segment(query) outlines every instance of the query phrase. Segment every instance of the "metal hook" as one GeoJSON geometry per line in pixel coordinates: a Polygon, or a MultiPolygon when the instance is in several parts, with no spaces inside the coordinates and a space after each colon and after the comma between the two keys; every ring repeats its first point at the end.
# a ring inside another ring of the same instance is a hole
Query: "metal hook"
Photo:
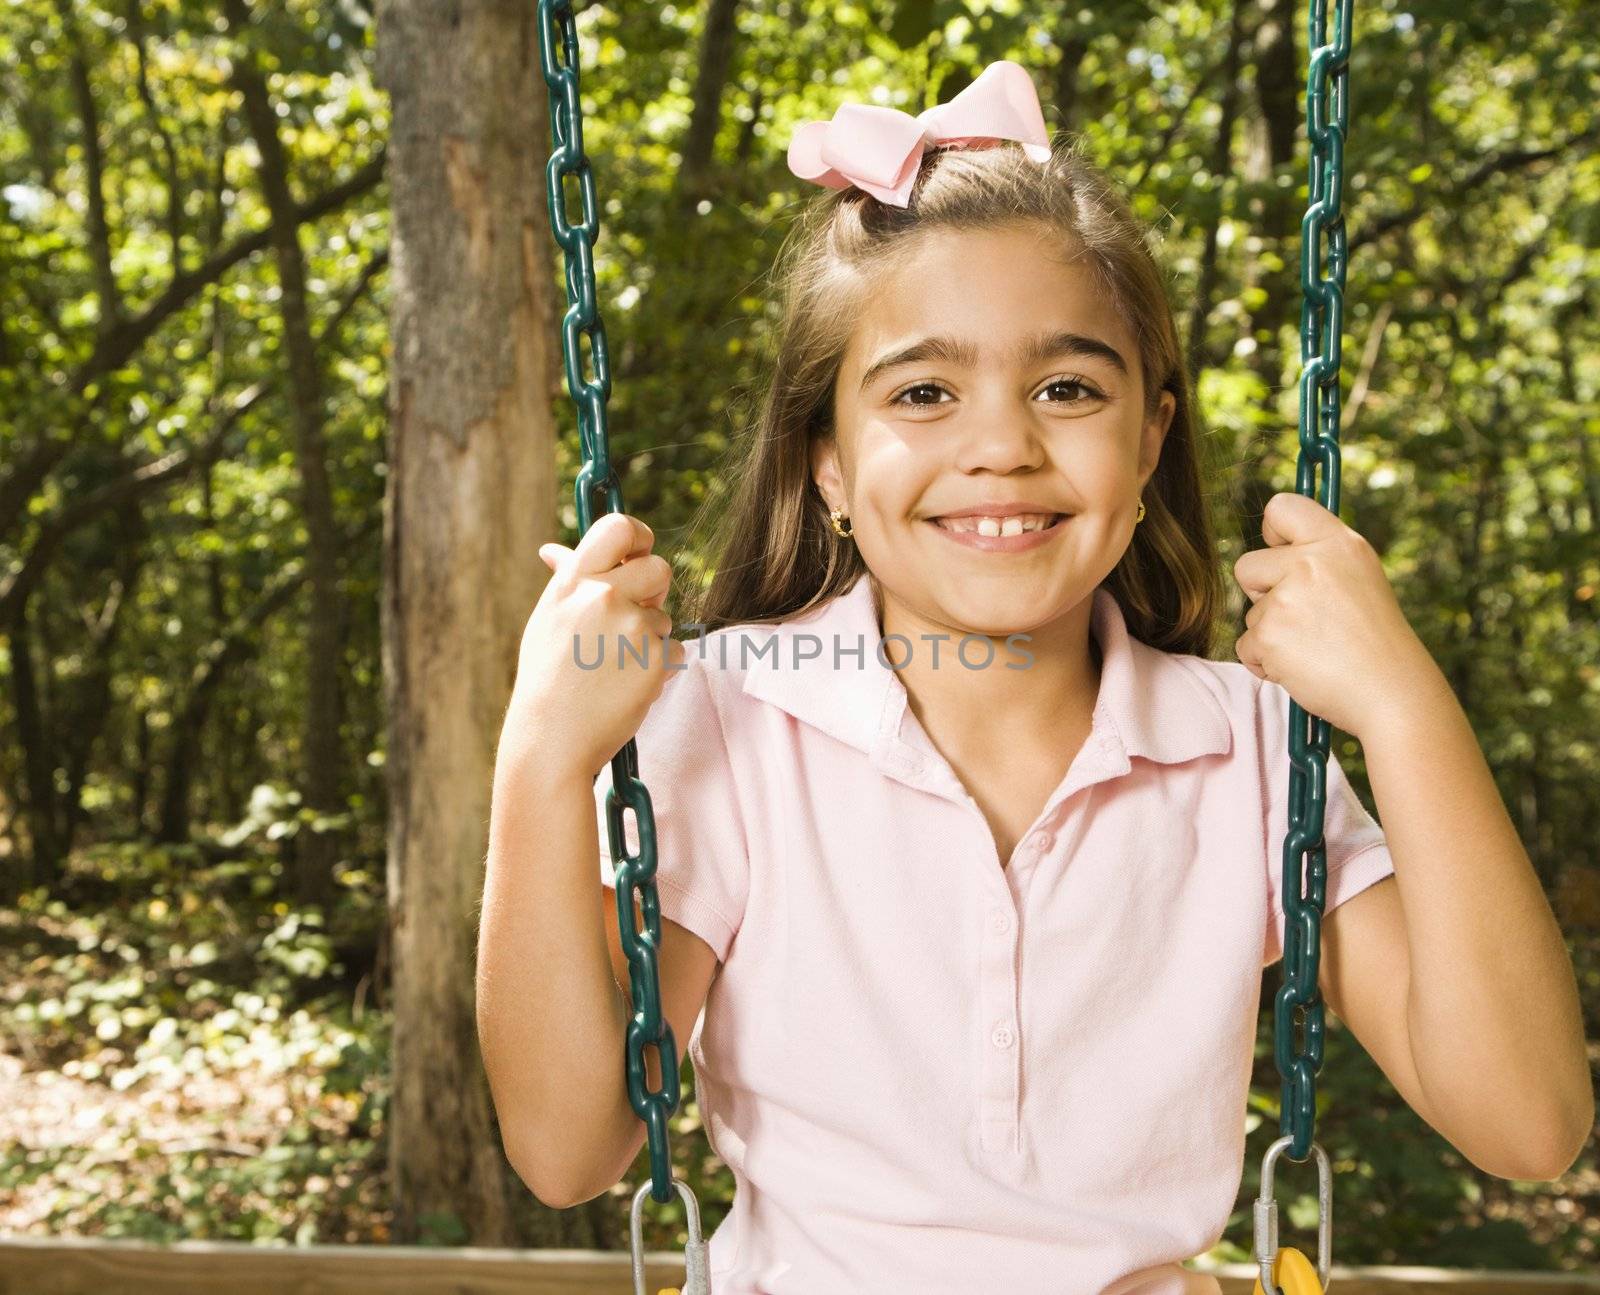
{"type": "MultiPolygon", "coordinates": [[[[700,1217],[696,1198],[686,1183],[674,1176],[671,1183],[685,1202],[689,1235],[684,1254],[685,1264],[685,1282],[681,1295],[710,1295],[707,1247],[702,1237],[700,1217]]],[[[631,1250],[634,1295],[647,1295],[643,1245],[641,1208],[646,1195],[652,1191],[653,1182],[647,1179],[634,1194],[631,1211],[631,1250]]]]}
{"type": "MultiPolygon", "coordinates": [[[[1274,1193],[1274,1163],[1283,1150],[1293,1144],[1293,1137],[1285,1135],[1273,1143],[1266,1152],[1262,1163],[1260,1192],[1254,1207],[1254,1254],[1260,1270],[1260,1282],[1264,1295],[1283,1295],[1275,1284],[1273,1275],[1278,1245],[1278,1208],[1274,1193]]],[[[1331,1166],[1325,1151],[1314,1140],[1311,1145],[1318,1169],[1318,1241],[1317,1272],[1322,1291],[1326,1291],[1330,1283],[1332,1239],[1332,1199],[1331,1166]]]]}

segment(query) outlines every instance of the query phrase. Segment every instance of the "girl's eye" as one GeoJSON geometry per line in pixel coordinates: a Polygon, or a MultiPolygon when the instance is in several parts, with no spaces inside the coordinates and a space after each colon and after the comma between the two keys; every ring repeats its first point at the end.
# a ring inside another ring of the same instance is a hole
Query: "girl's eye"
{"type": "MultiPolygon", "coordinates": [[[[1102,397],[1102,393],[1088,383],[1076,377],[1062,377],[1051,380],[1043,390],[1048,391],[1060,387],[1074,388],[1085,394],[1075,399],[1067,400],[1053,400],[1048,403],[1072,404],[1083,403],[1102,397]]],[[[935,382],[921,382],[903,389],[889,400],[891,404],[918,406],[933,405],[944,402],[937,400],[909,400],[905,398],[916,392],[922,391],[945,392],[945,388],[935,382]]]]}
{"type": "Polygon", "coordinates": [[[923,382],[907,387],[890,399],[890,404],[905,404],[918,405],[943,403],[936,400],[932,401],[906,401],[905,397],[916,391],[932,391],[941,392],[946,390],[934,382],[923,382]]]}
{"type": "Polygon", "coordinates": [[[1072,377],[1063,377],[1052,380],[1046,387],[1046,391],[1059,387],[1075,388],[1086,394],[1078,399],[1052,403],[1081,403],[1101,397],[1101,393],[1091,385],[1080,379],[1072,377]]]}

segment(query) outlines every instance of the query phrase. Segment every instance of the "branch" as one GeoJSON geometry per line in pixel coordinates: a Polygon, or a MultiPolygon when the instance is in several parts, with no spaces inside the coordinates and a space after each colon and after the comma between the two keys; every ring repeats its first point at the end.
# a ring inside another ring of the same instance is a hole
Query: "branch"
{"type": "MultiPolygon", "coordinates": [[[[251,634],[286,604],[308,577],[308,568],[303,558],[297,557],[284,565],[269,579],[254,602],[235,617],[199,654],[180,713],[179,726],[193,723],[205,709],[209,695],[220,682],[224,672],[238,660],[251,634]]],[[[359,525],[341,539],[341,548],[352,548],[382,524],[382,511],[367,513],[359,525]]]]}
{"type": "MultiPolygon", "coordinates": [[[[271,384],[264,380],[241,392],[215,431],[198,449],[179,449],[159,460],[136,466],[62,509],[42,525],[41,532],[25,558],[0,580],[0,617],[33,591],[49,559],[68,533],[129,496],[176,481],[216,458],[226,437],[241,416],[265,396],[271,384]]],[[[15,493],[18,508],[64,453],[70,440],[38,442],[0,490],[0,515],[4,515],[8,500],[15,493]]],[[[319,347],[334,333],[388,261],[390,252],[386,247],[373,254],[313,343],[319,347]]]]}
{"type": "Polygon", "coordinates": [[[89,236],[99,299],[99,329],[109,332],[120,320],[123,309],[114,274],[104,191],[104,168],[99,136],[99,120],[81,37],[67,0],[57,0],[58,13],[70,48],[70,79],[82,124],[86,177],[89,236]]]}
{"type": "Polygon", "coordinates": [[[315,343],[320,346],[322,342],[336,331],[363,295],[373,279],[389,264],[389,249],[386,245],[370,258],[332,315],[315,337],[315,343]]]}
{"type": "Polygon", "coordinates": [[[1168,157],[1173,140],[1188,123],[1188,118],[1196,107],[1203,106],[1203,96],[1231,58],[1237,58],[1236,50],[1232,48],[1218,61],[1205,68],[1201,76],[1189,90],[1187,99],[1180,111],[1174,112],[1160,139],[1152,147],[1141,149],[1138,173],[1125,182],[1129,191],[1135,191],[1140,187],[1153,162],[1168,157]]]}
{"type": "Polygon", "coordinates": [[[1595,125],[1559,144],[1541,150],[1510,150],[1490,155],[1468,176],[1443,194],[1435,193],[1407,209],[1373,220],[1362,232],[1351,231],[1347,239],[1347,257],[1359,247],[1375,241],[1388,233],[1408,226],[1433,210],[1451,207],[1493,176],[1523,169],[1537,162],[1560,156],[1576,146],[1600,142],[1600,125],[1595,125]]]}
{"type": "Polygon", "coordinates": [[[1341,425],[1346,428],[1354,426],[1356,419],[1369,391],[1371,378],[1380,353],[1385,329],[1393,311],[1393,302],[1385,299],[1380,304],[1369,327],[1364,352],[1353,383],[1350,396],[1341,413],[1341,425]]]}
{"type": "Polygon", "coordinates": [[[171,261],[175,268],[181,265],[182,208],[181,195],[181,167],[171,135],[164,125],[149,82],[145,47],[146,29],[141,0],[127,0],[127,23],[136,55],[136,84],[139,97],[153,129],[161,141],[166,163],[166,219],[171,247],[171,261]]]}
{"type": "Polygon", "coordinates": [[[209,697],[228,668],[237,662],[251,634],[290,600],[307,578],[308,569],[303,559],[297,557],[279,568],[267,582],[254,602],[231,620],[222,632],[201,649],[192,673],[176,727],[181,730],[194,722],[206,707],[209,697]]]}
{"type": "Polygon", "coordinates": [[[38,582],[53,555],[69,533],[104,512],[141,493],[178,480],[218,457],[225,439],[240,417],[264,395],[266,386],[260,382],[242,393],[221,423],[199,447],[177,449],[162,458],[138,466],[67,505],[42,525],[40,532],[25,558],[0,580],[0,620],[19,609],[38,582]]]}
{"type": "Polygon", "coordinates": [[[0,541],[21,530],[27,520],[24,509],[27,502],[48,475],[76,444],[86,439],[86,431],[108,400],[108,389],[101,386],[75,416],[57,412],[53,406],[66,401],[46,402],[40,419],[52,429],[30,445],[8,451],[15,461],[8,476],[0,478],[0,541]]]}
{"type": "MultiPolygon", "coordinates": [[[[121,366],[144,343],[167,318],[185,306],[198,291],[221,277],[228,269],[270,245],[271,226],[242,237],[229,246],[214,253],[194,270],[181,271],[176,268],[165,290],[141,312],[105,334],[96,345],[94,352],[72,377],[71,392],[81,394],[93,381],[121,366]]],[[[376,186],[383,174],[386,149],[382,149],[347,178],[311,200],[295,205],[295,224],[306,223],[336,209],[376,186]]]]}
{"type": "MultiPolygon", "coordinates": [[[[133,318],[120,321],[97,340],[94,351],[69,382],[71,395],[80,397],[96,379],[124,364],[167,318],[185,306],[196,293],[219,279],[229,268],[269,245],[269,229],[257,231],[214,253],[206,262],[190,271],[176,271],[162,295],[133,318]]],[[[62,432],[44,435],[30,446],[12,451],[13,467],[0,482],[0,536],[22,520],[22,507],[58,462],[70,451],[82,420],[62,432]]],[[[296,223],[305,223],[342,207],[346,202],[374,187],[382,177],[386,151],[382,149],[345,180],[296,208],[296,223]]],[[[96,405],[104,395],[102,389],[93,397],[96,405]]]]}

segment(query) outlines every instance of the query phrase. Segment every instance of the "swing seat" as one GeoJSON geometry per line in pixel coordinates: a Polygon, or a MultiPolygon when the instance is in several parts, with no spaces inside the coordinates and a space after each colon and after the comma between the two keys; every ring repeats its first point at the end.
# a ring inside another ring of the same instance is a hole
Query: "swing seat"
{"type": "MultiPolygon", "coordinates": [[[[1274,1260],[1273,1280],[1282,1295],[1324,1295],[1315,1266],[1298,1248],[1286,1247],[1278,1250],[1274,1260]]],[[[1254,1284],[1253,1295],[1265,1295],[1259,1275],[1254,1284]]]]}
{"type": "MultiPolygon", "coordinates": [[[[1275,1259],[1273,1278],[1279,1289],[1281,1295],[1323,1295],[1314,1264],[1297,1249],[1291,1247],[1279,1250],[1275,1259]]],[[[656,1295],[683,1295],[678,1287],[660,1289],[656,1295]]],[[[1254,1284],[1254,1295],[1265,1295],[1259,1277],[1254,1284]]]]}
{"type": "MultiPolygon", "coordinates": [[[[1273,1277],[1281,1295],[1323,1295],[1315,1267],[1309,1259],[1296,1248],[1281,1248],[1276,1256],[1273,1277]]],[[[680,1288],[673,1287],[660,1289],[657,1295],[681,1295],[680,1288]]],[[[1254,1286],[1254,1295],[1265,1295],[1258,1277],[1254,1286]]]]}

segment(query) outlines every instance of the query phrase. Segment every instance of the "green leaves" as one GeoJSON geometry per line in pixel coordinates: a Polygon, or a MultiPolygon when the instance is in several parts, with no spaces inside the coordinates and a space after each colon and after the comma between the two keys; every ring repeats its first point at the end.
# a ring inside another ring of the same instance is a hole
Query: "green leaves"
{"type": "MultiPolygon", "coordinates": [[[[306,708],[303,619],[293,598],[221,649],[219,635],[303,558],[305,534],[273,258],[262,244],[183,299],[130,354],[94,369],[102,337],[86,147],[56,0],[0,4],[0,154],[6,162],[0,247],[0,497],[38,450],[62,452],[0,517],[0,581],[35,554],[48,529],[128,472],[236,422],[215,465],[77,524],[48,562],[22,634],[0,634],[0,876],[28,849],[30,753],[38,756],[53,822],[73,817],[83,840],[49,901],[0,915],[0,1032],[87,1103],[188,1075],[224,1107],[231,1075],[293,1083],[285,1156],[268,1165],[266,1121],[150,1135],[114,1105],[135,1168],[0,1139],[0,1194],[46,1183],[51,1223],[129,1235],[374,1238],[388,1021],[330,982],[371,983],[384,888],[382,550],[375,534],[339,554],[347,630],[341,649],[349,814],[309,812],[296,789],[306,708]],[[234,665],[210,689],[194,746],[194,846],[151,847],[201,664],[225,649],[234,665]],[[287,900],[285,860],[329,827],[355,839],[322,924],[287,900]],[[38,754],[24,749],[22,650],[41,701],[38,754]],[[173,1150],[196,1136],[224,1149],[173,1150]]],[[[615,378],[608,415],[630,510],[647,519],[694,581],[707,574],[714,537],[689,526],[703,502],[717,511],[768,376],[780,305],[766,275],[806,191],[782,164],[791,126],[882,86],[910,110],[951,99],[993,58],[1013,58],[1034,73],[1050,124],[1070,127],[1153,226],[1196,401],[1212,516],[1234,556],[1254,500],[1293,481],[1302,154],[1269,155],[1297,111],[1264,107],[1259,49],[1229,50],[1231,6],[1215,0],[1024,5],[996,0],[741,5],[732,63],[721,87],[707,209],[679,207],[673,185],[698,75],[704,6],[584,5],[586,132],[603,209],[597,271],[615,378]]],[[[1412,619],[1460,691],[1545,876],[1588,877],[1600,823],[1600,626],[1600,424],[1593,356],[1600,353],[1600,169],[1593,146],[1592,0],[1530,0],[1514,10],[1409,2],[1361,9],[1352,64],[1344,362],[1346,515],[1380,546],[1412,619]]],[[[143,0],[148,104],[122,0],[71,0],[95,92],[112,269],[134,318],[267,223],[213,5],[143,0]]],[[[1341,1261],[1537,1263],[1527,1238],[1570,1267],[1593,1266],[1600,1229],[1512,1195],[1451,1155],[1338,1030],[1318,1086],[1340,1170],[1341,1261]]],[[[342,524],[380,516],[388,462],[389,278],[348,297],[389,237],[387,191],[375,188],[301,227],[313,320],[341,324],[321,341],[330,488],[342,524]]],[[[268,73],[297,198],[310,201],[372,158],[389,136],[389,95],[373,77],[370,6],[357,0],[256,3],[252,39],[268,73]]],[[[680,1160],[716,1223],[732,1184],[687,1127],[680,1160]]],[[[1269,1061],[1242,1113],[1255,1152],[1277,1131],[1277,1079],[1269,1061]]],[[[576,470],[570,404],[556,392],[557,533],[576,470]]],[[[488,321],[462,360],[506,344],[506,321],[488,321]]],[[[1600,963],[1583,943],[1584,1001],[1600,1003],[1600,963]]],[[[1588,931],[1591,911],[1573,899],[1561,916],[1588,931]]],[[[549,140],[538,139],[526,174],[536,184],[549,140]]]]}

